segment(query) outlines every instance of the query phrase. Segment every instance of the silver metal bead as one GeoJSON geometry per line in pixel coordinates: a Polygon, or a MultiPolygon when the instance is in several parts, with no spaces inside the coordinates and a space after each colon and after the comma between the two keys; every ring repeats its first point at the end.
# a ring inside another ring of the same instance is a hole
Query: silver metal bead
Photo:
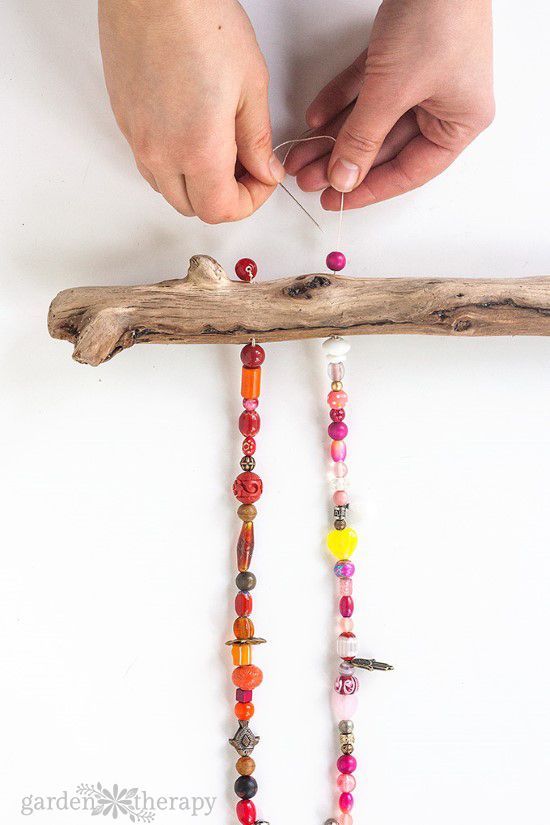
{"type": "Polygon", "coordinates": [[[338,506],[334,507],[333,516],[334,514],[334,519],[339,520],[345,520],[347,517],[349,505],[338,506]]]}
{"type": "Polygon", "coordinates": [[[349,734],[353,732],[354,728],[354,724],[352,720],[343,720],[339,722],[339,729],[342,734],[349,734]]]}

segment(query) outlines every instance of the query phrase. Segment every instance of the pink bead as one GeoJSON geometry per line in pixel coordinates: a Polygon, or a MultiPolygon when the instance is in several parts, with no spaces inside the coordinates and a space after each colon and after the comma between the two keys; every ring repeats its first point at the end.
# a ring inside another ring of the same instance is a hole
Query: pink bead
{"type": "Polygon", "coordinates": [[[357,767],[357,761],[353,755],[349,754],[345,754],[340,756],[337,762],[337,766],[340,773],[346,774],[350,774],[354,773],[357,767]]]}
{"type": "Polygon", "coordinates": [[[342,618],[340,621],[341,632],[352,632],[354,628],[354,621],[350,618],[342,618]]]}
{"type": "Polygon", "coordinates": [[[334,689],[337,694],[345,696],[350,696],[356,694],[359,689],[359,679],[352,673],[345,673],[343,674],[339,674],[336,679],[334,685],[334,689]]]}
{"type": "Polygon", "coordinates": [[[340,362],[336,363],[329,363],[327,368],[329,378],[333,381],[340,381],[344,378],[345,372],[345,368],[344,363],[340,362]]]}
{"type": "Polygon", "coordinates": [[[327,255],[326,262],[328,269],[334,272],[341,271],[345,267],[346,263],[346,259],[345,255],[341,252],[337,251],[332,251],[327,255]]]}
{"type": "Polygon", "coordinates": [[[348,434],[348,429],[347,425],[343,422],[332,422],[328,428],[328,434],[331,439],[336,440],[343,440],[348,434]]]}
{"type": "Polygon", "coordinates": [[[347,813],[344,813],[339,819],[339,825],[353,825],[353,819],[351,815],[347,813]]]}
{"type": "Polygon", "coordinates": [[[352,794],[348,792],[341,793],[339,800],[339,806],[341,811],[345,813],[349,813],[353,808],[354,800],[352,794]]]}
{"type": "Polygon", "coordinates": [[[354,776],[350,774],[340,774],[337,779],[337,787],[342,793],[347,792],[347,793],[351,792],[355,789],[356,785],[356,781],[354,776]]]}
{"type": "Polygon", "coordinates": [[[346,618],[350,618],[353,614],[354,610],[354,604],[352,596],[341,596],[339,607],[342,617],[346,618]]]}
{"type": "Polygon", "coordinates": [[[342,461],[336,461],[333,466],[333,473],[336,478],[343,478],[347,475],[348,471],[347,465],[342,461]]]}
{"type": "MultiPolygon", "coordinates": [[[[333,713],[336,720],[339,721],[343,719],[352,719],[356,712],[358,707],[359,695],[358,691],[350,695],[343,695],[333,691],[331,700],[333,713]]],[[[339,768],[340,771],[344,773],[346,772],[339,768]]]]}
{"type": "Polygon", "coordinates": [[[346,445],[344,441],[333,441],[331,445],[331,456],[334,462],[342,462],[346,459],[347,450],[346,445]]]}
{"type": "Polygon", "coordinates": [[[345,407],[348,401],[347,393],[343,390],[333,390],[328,394],[327,401],[331,408],[338,408],[345,407]]]}
{"type": "Polygon", "coordinates": [[[244,399],[243,401],[243,405],[246,411],[254,411],[258,406],[258,399],[244,399]]]}
{"type": "Polygon", "coordinates": [[[333,503],[337,506],[343,506],[349,503],[349,496],[346,490],[337,490],[333,495],[333,503]]]}
{"type": "Polygon", "coordinates": [[[339,591],[341,596],[351,596],[353,592],[353,582],[351,578],[340,578],[339,581],[339,591]]]}

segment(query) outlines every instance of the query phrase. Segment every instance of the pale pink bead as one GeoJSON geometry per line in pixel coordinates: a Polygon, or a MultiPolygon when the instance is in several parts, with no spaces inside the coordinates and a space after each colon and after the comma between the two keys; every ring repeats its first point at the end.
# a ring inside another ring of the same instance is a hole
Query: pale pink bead
{"type": "Polygon", "coordinates": [[[343,478],[347,475],[348,471],[347,465],[342,461],[336,461],[333,466],[333,472],[336,478],[343,478]]]}
{"type": "Polygon", "coordinates": [[[337,779],[337,787],[340,792],[353,792],[356,786],[356,782],[355,777],[351,774],[340,774],[337,779]]]}
{"type": "Polygon", "coordinates": [[[341,815],[338,821],[339,821],[339,825],[353,825],[353,819],[351,815],[346,813],[346,814],[341,815]]]}
{"type": "Polygon", "coordinates": [[[349,496],[346,490],[336,490],[333,495],[333,503],[337,506],[343,506],[349,503],[349,496]]]}
{"type": "Polygon", "coordinates": [[[358,691],[350,695],[343,695],[332,691],[332,707],[335,719],[339,721],[343,719],[352,719],[357,710],[359,694],[358,691]]]}
{"type": "Polygon", "coordinates": [[[353,593],[353,582],[351,578],[341,578],[337,581],[339,581],[339,591],[341,596],[351,596],[353,593]]]}
{"type": "Polygon", "coordinates": [[[243,403],[244,408],[248,411],[254,411],[258,406],[258,399],[245,399],[244,398],[243,403]]]}
{"type": "Polygon", "coordinates": [[[331,444],[331,456],[334,462],[340,462],[344,461],[346,457],[347,451],[346,445],[344,441],[333,441],[331,444]]]}
{"type": "Polygon", "coordinates": [[[334,391],[333,389],[328,395],[327,401],[331,408],[337,408],[344,407],[347,403],[348,397],[346,392],[342,390],[334,391]]]}
{"type": "Polygon", "coordinates": [[[350,618],[342,618],[340,621],[341,632],[352,632],[354,628],[354,621],[350,618]]]}
{"type": "Polygon", "coordinates": [[[340,381],[344,378],[345,372],[345,365],[341,362],[335,363],[328,363],[328,375],[331,381],[340,381]]]}

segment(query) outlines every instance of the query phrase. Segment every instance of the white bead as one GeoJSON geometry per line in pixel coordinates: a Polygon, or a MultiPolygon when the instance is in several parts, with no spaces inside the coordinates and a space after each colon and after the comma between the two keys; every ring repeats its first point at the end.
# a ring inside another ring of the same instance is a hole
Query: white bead
{"type": "Polygon", "coordinates": [[[340,635],[337,640],[336,647],[338,656],[347,659],[353,658],[357,655],[358,649],[358,642],[356,636],[350,636],[340,635]]]}
{"type": "Polygon", "coordinates": [[[333,337],[324,341],[322,345],[323,350],[329,361],[335,363],[339,361],[344,361],[346,354],[350,351],[351,345],[346,340],[340,337],[333,337]]]}

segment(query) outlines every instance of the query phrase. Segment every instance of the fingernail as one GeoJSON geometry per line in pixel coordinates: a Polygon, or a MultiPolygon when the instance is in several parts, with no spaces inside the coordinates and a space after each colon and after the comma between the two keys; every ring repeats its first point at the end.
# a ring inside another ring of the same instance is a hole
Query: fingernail
{"type": "Polygon", "coordinates": [[[279,183],[283,181],[286,175],[286,171],[283,165],[274,153],[272,155],[269,162],[270,169],[273,176],[275,180],[279,183]]]}
{"type": "Polygon", "coordinates": [[[332,168],[329,177],[330,183],[333,188],[340,192],[350,192],[357,183],[359,176],[359,168],[356,164],[343,159],[338,159],[332,168]]]}

